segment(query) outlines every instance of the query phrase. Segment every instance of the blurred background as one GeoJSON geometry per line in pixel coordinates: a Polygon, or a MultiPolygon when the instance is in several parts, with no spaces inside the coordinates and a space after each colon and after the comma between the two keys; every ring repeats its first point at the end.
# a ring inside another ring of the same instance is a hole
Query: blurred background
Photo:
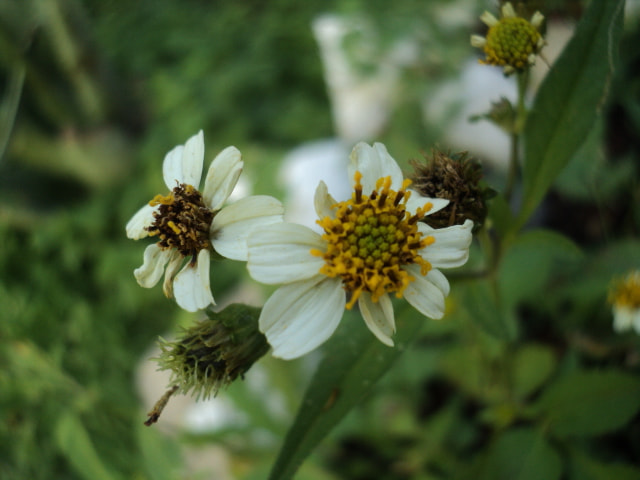
{"type": "MultiPolygon", "coordinates": [[[[297,408],[317,356],[286,363],[265,357],[247,376],[214,399],[197,403],[185,397],[173,398],[156,427],[144,427],[145,414],[165,389],[167,380],[151,360],[158,335],[169,338],[198,317],[181,311],[157,289],[140,289],[133,276],[147,242],[127,240],[123,226],[139,207],[164,189],[161,165],[166,152],[203,128],[205,139],[205,166],[224,146],[235,145],[244,155],[243,193],[275,195],[285,201],[289,220],[313,223],[311,196],[321,178],[337,198],[347,191],[346,165],[351,147],[358,141],[383,141],[403,168],[436,145],[454,151],[468,150],[483,162],[487,182],[500,189],[508,155],[508,138],[488,122],[469,123],[468,116],[484,113],[502,96],[515,99],[515,83],[498,69],[479,65],[468,36],[487,31],[477,18],[484,9],[498,10],[496,0],[367,0],[182,1],[0,0],[0,479],[264,479],[297,408]]],[[[359,411],[352,413],[303,467],[298,478],[449,478],[483,436],[482,428],[468,421],[478,401],[473,391],[454,390],[461,376],[447,352],[458,346],[455,322],[444,322],[425,332],[429,347],[410,351],[359,411]]],[[[604,148],[592,148],[593,162],[573,162],[562,175],[538,222],[564,232],[583,247],[600,248],[612,238],[638,234],[637,186],[640,120],[638,1],[629,2],[621,69],[600,126],[604,148]],[[557,212],[572,210],[572,222],[557,212]]],[[[240,300],[261,306],[266,293],[248,279],[243,263],[221,262],[212,267],[212,289],[219,305],[240,300]]],[[[568,39],[584,5],[578,0],[540,0],[527,3],[547,16],[548,58],[552,61],[568,39]]],[[[591,320],[603,331],[610,331],[610,313],[602,306],[591,320]]],[[[548,68],[540,61],[534,75],[534,89],[548,68]]]]}

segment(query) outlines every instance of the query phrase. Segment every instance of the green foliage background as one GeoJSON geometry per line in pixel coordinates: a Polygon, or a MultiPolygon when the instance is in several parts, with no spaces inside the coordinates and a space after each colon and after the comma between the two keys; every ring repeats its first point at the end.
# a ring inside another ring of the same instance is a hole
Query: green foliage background
{"type": "MultiPolygon", "coordinates": [[[[433,13],[449,1],[276,1],[272,2],[8,0],[0,2],[0,313],[0,477],[4,479],[160,479],[201,478],[183,469],[183,451],[214,442],[225,446],[236,478],[267,478],[287,478],[306,460],[296,478],[469,479],[640,479],[640,343],[636,334],[614,335],[606,295],[610,279],[640,265],[639,155],[640,101],[637,48],[638,22],[628,24],[620,42],[620,60],[609,88],[577,150],[569,155],[562,145],[536,153],[546,129],[563,132],[571,125],[533,120],[524,136],[529,139],[524,173],[524,211],[515,219],[500,196],[490,206],[491,235],[501,240],[500,260],[493,267],[478,243],[452,291],[451,310],[445,322],[430,322],[398,308],[398,347],[391,350],[374,341],[357,316],[347,314],[335,338],[327,344],[316,374],[307,362],[261,361],[271,388],[279,392],[285,412],[273,412],[263,400],[264,394],[240,382],[222,394],[249,418],[247,424],[220,431],[167,437],[142,425],[146,409],[136,394],[134,372],[150,344],[191,319],[155,290],[139,289],[131,273],[141,263],[143,244],[125,239],[124,225],[137,208],[162,189],[161,162],[165,152],[201,128],[205,131],[207,158],[226,145],[235,144],[244,154],[247,171],[260,172],[255,193],[277,193],[276,173],[285,151],[303,142],[334,135],[322,67],[310,27],[314,16],[326,12],[365,15],[380,34],[373,48],[381,51],[406,33],[415,34],[421,48],[415,67],[404,72],[403,87],[391,124],[381,138],[401,162],[436,143],[444,126],[424,124],[418,102],[433,86],[455,77],[469,54],[468,29],[442,27],[433,13]],[[492,278],[462,278],[487,266],[491,266],[492,278]]],[[[219,298],[247,279],[241,264],[219,263],[211,287],[219,298]]],[[[526,2],[530,5],[568,20],[583,13],[581,1],[526,2]]],[[[564,85],[570,92],[584,73],[562,69],[549,91],[564,85]]],[[[485,2],[461,1],[460,6],[481,13],[485,2]]],[[[355,49],[353,61],[365,72],[375,72],[375,62],[359,64],[355,49]]],[[[607,73],[596,66],[586,82],[607,73]]],[[[573,99],[578,108],[593,96],[573,99]]],[[[557,100],[551,94],[545,100],[551,109],[557,100]]],[[[499,187],[501,177],[487,177],[499,187]]]]}

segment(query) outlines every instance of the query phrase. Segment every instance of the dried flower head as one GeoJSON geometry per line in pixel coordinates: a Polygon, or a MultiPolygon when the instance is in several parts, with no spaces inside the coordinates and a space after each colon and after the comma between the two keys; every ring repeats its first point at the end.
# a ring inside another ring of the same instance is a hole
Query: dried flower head
{"type": "Polygon", "coordinates": [[[487,214],[487,199],[492,197],[495,193],[491,188],[479,185],[482,177],[482,167],[476,160],[468,156],[467,152],[462,152],[455,154],[444,153],[434,148],[430,157],[424,155],[426,162],[412,161],[414,172],[411,178],[413,182],[413,188],[423,196],[433,198],[441,198],[449,200],[449,204],[444,208],[424,218],[423,221],[434,228],[442,228],[454,225],[462,225],[468,218],[474,222],[474,230],[478,230],[483,224],[487,214]]]}
{"type": "Polygon", "coordinates": [[[506,75],[523,70],[534,64],[536,56],[545,44],[544,38],[539,31],[545,17],[539,12],[535,12],[530,20],[517,16],[510,2],[506,2],[501,9],[502,16],[499,20],[489,12],[485,11],[480,18],[489,28],[486,37],[471,35],[471,45],[478,48],[482,48],[486,56],[484,60],[479,61],[484,64],[502,66],[506,75]]]}

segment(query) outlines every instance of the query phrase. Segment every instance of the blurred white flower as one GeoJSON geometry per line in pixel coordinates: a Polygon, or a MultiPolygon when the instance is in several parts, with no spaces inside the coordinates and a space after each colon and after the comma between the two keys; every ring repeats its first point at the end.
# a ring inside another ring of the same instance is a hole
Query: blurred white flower
{"type": "Polygon", "coordinates": [[[248,241],[249,250],[248,269],[254,279],[267,284],[284,284],[265,303],[260,318],[260,328],[273,348],[273,356],[289,359],[304,355],[326,341],[336,329],[344,312],[357,303],[367,326],[378,339],[391,346],[396,324],[390,294],[404,298],[422,314],[435,319],[443,317],[445,297],[449,292],[449,282],[437,268],[450,268],[462,265],[467,261],[473,222],[441,229],[434,229],[418,220],[445,207],[449,200],[425,198],[408,189],[410,181],[404,180],[400,168],[382,144],[368,145],[360,142],[353,150],[348,169],[354,191],[349,200],[338,202],[330,195],[324,182],[320,182],[315,192],[315,210],[324,233],[320,234],[305,226],[291,223],[269,225],[254,233],[248,241]]]}
{"type": "Polygon", "coordinates": [[[613,327],[616,332],[623,332],[634,328],[636,333],[640,334],[640,271],[636,270],[631,272],[623,279],[615,282],[609,294],[609,301],[612,306],[614,320],[613,327]]]}
{"type": "Polygon", "coordinates": [[[204,154],[203,134],[201,130],[183,145],[177,146],[166,154],[163,164],[163,174],[165,182],[170,191],[166,196],[158,195],[138,211],[126,225],[127,236],[135,240],[150,236],[158,236],[158,242],[147,247],[144,253],[144,264],[133,272],[140,286],[150,288],[156,285],[164,273],[163,289],[166,296],[175,299],[179,306],[188,311],[194,312],[215,303],[210,287],[209,271],[212,252],[234,260],[247,260],[246,238],[254,227],[282,221],[283,208],[280,202],[270,196],[250,196],[222,208],[235,187],[243,167],[240,152],[234,147],[228,147],[218,154],[212,162],[207,173],[202,192],[197,189],[202,177],[204,154]]]}

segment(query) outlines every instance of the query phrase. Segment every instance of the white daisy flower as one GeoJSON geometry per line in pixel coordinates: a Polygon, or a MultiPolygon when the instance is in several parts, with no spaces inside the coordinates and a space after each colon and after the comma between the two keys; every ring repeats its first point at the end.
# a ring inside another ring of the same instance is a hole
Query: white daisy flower
{"type": "Polygon", "coordinates": [[[289,223],[273,224],[255,232],[248,240],[249,256],[247,265],[252,278],[267,284],[284,284],[265,303],[259,320],[260,328],[273,348],[273,355],[286,359],[296,358],[316,348],[331,336],[339,324],[345,308],[350,309],[356,302],[367,326],[375,336],[387,345],[392,346],[395,322],[390,294],[404,298],[423,315],[436,319],[443,317],[446,296],[449,292],[449,283],[439,269],[457,267],[467,261],[473,223],[469,219],[463,224],[436,230],[419,221],[426,215],[438,211],[448,205],[448,200],[422,197],[408,189],[411,180],[404,180],[400,168],[382,144],[368,145],[360,142],[350,155],[349,173],[354,191],[350,199],[338,202],[331,197],[324,182],[320,182],[315,194],[315,208],[324,233],[320,234],[305,226],[289,223]]]}
{"type": "Polygon", "coordinates": [[[633,329],[636,333],[640,334],[640,271],[636,270],[631,272],[623,279],[615,282],[609,294],[609,301],[612,305],[614,320],[613,327],[615,331],[619,333],[633,329]]]}
{"type": "Polygon", "coordinates": [[[126,226],[127,237],[135,240],[150,236],[157,236],[158,242],[145,248],[143,265],[133,272],[140,286],[148,288],[155,286],[164,274],[163,291],[168,298],[174,298],[181,308],[193,312],[215,303],[210,287],[209,271],[212,252],[234,260],[247,260],[247,237],[254,228],[283,221],[283,207],[279,201],[269,196],[250,196],[222,208],[235,187],[243,167],[240,151],[234,147],[228,147],[218,154],[212,162],[207,173],[202,191],[197,190],[202,175],[204,155],[203,134],[201,130],[184,144],[174,148],[166,155],[163,164],[164,180],[170,191],[166,196],[158,195],[136,213],[126,226]]]}

